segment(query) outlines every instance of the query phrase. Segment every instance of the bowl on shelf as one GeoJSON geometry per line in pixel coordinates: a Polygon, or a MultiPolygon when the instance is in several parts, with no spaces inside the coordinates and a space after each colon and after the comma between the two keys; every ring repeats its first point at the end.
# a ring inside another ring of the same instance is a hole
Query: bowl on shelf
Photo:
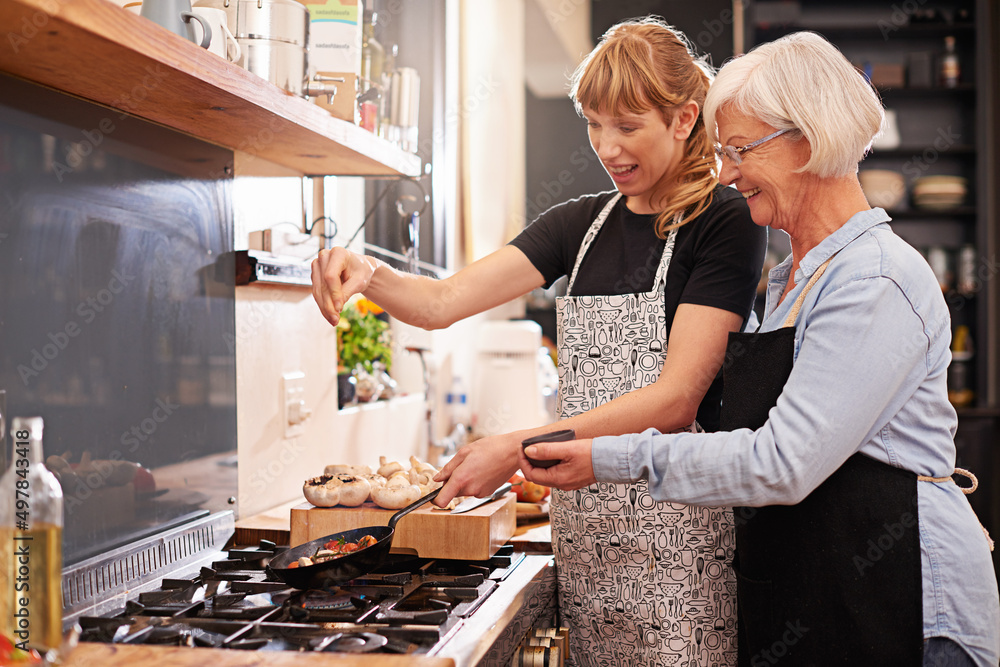
{"type": "Polygon", "coordinates": [[[947,209],[959,206],[964,202],[968,189],[966,178],[958,176],[934,175],[919,178],[914,181],[912,189],[913,204],[918,207],[928,209],[947,209]]]}
{"type": "Polygon", "coordinates": [[[896,207],[903,201],[905,194],[905,186],[904,179],[901,173],[894,171],[882,169],[867,169],[859,171],[859,179],[866,198],[871,206],[886,209],[892,209],[896,207]]]}

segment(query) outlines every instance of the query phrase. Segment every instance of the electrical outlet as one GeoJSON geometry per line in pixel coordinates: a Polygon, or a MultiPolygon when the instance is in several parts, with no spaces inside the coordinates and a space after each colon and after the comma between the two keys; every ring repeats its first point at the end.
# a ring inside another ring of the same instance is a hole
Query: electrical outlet
{"type": "Polygon", "coordinates": [[[305,400],[304,373],[300,371],[296,371],[282,374],[282,407],[285,438],[298,437],[304,430],[304,423],[311,415],[311,410],[307,408],[305,400]]]}

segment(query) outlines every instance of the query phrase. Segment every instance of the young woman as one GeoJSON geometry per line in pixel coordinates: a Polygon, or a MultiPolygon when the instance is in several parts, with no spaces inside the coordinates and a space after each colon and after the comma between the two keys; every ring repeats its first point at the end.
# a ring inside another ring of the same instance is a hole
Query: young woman
{"type": "MultiPolygon", "coordinates": [[[[718,185],[715,152],[708,140],[701,112],[712,71],[694,56],[682,35],[659,20],[649,18],[614,25],[574,74],[571,96],[588,126],[591,143],[616,189],[566,202],[545,212],[507,246],[442,281],[399,273],[376,260],[340,249],[322,252],[313,265],[313,295],[327,319],[334,325],[347,298],[360,291],[402,321],[437,329],[569,276],[567,296],[557,302],[561,420],[551,425],[483,439],[461,449],[438,477],[446,482],[436,502],[445,504],[457,494],[487,496],[519,467],[520,441],[552,430],[570,428],[587,438],[655,427],[665,432],[718,426],[721,387],[718,378],[729,332],[741,330],[750,315],[766,244],[765,230],[754,225],[740,193],[718,185]]],[[[660,665],[695,656],[703,664],[735,664],[735,582],[730,566],[734,546],[731,510],[656,503],[643,487],[602,484],[572,493],[555,492],[551,508],[561,610],[571,629],[571,656],[580,665],[660,665]]]]}

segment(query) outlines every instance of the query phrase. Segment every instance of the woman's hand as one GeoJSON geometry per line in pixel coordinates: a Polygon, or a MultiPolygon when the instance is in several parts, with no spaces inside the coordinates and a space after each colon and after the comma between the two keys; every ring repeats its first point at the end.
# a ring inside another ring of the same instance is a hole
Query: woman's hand
{"type": "Polygon", "coordinates": [[[562,442],[547,442],[539,443],[518,451],[521,473],[527,479],[535,483],[568,491],[589,486],[597,481],[594,475],[592,460],[592,439],[582,439],[562,442]],[[537,460],[559,460],[558,464],[548,468],[533,467],[527,457],[537,460]]]}
{"type": "Polygon", "coordinates": [[[329,250],[321,250],[317,258],[312,262],[311,273],[313,296],[325,318],[334,326],[339,322],[341,312],[350,297],[365,290],[371,281],[378,264],[377,260],[351,252],[340,246],[329,250]]]}
{"type": "Polygon", "coordinates": [[[463,495],[486,497],[508,480],[518,467],[518,455],[521,440],[516,434],[505,434],[481,439],[460,448],[456,454],[439,472],[433,479],[446,482],[437,497],[433,502],[439,506],[444,507],[456,496],[463,495]]]}

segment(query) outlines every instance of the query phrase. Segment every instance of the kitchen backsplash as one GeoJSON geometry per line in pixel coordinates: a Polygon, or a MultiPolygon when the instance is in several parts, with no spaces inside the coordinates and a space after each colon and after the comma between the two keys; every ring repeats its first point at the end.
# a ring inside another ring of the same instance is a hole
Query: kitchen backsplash
{"type": "MultiPolygon", "coordinates": [[[[236,495],[233,454],[236,448],[235,352],[225,337],[233,328],[235,307],[232,244],[231,180],[222,167],[233,159],[227,151],[119,113],[5,77],[0,77],[0,244],[0,387],[6,390],[10,414],[44,418],[44,452],[76,467],[61,472],[65,513],[64,562],[69,564],[196,514],[228,508],[228,498],[236,495]],[[143,484],[121,460],[140,464],[160,473],[156,489],[143,484]],[[203,484],[183,472],[187,468],[216,471],[203,484]]],[[[7,459],[9,440],[0,450],[7,459]]]]}

